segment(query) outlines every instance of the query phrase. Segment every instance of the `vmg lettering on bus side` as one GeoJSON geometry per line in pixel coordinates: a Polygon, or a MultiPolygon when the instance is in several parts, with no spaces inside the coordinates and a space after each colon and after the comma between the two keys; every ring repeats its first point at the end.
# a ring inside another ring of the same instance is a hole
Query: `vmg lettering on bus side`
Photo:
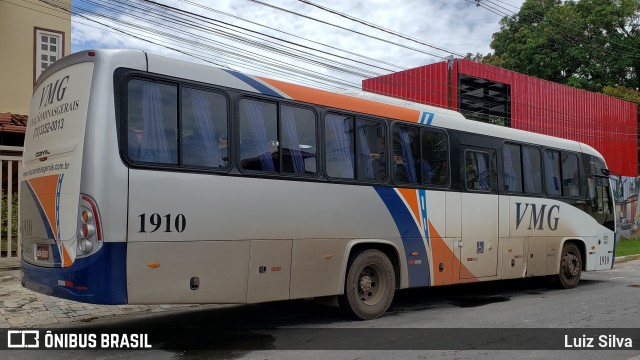
{"type": "Polygon", "coordinates": [[[554,231],[557,229],[559,221],[559,215],[560,205],[553,205],[547,209],[547,204],[542,204],[542,205],[530,203],[524,203],[516,202],[516,230],[518,230],[523,220],[528,216],[529,222],[528,230],[545,230],[544,226],[546,221],[546,225],[548,229],[554,231]]]}

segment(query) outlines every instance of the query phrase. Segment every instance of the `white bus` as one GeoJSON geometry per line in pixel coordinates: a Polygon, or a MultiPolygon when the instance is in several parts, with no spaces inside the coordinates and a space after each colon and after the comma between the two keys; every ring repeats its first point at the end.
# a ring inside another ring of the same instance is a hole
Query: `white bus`
{"type": "Polygon", "coordinates": [[[21,206],[22,276],[24,286],[43,293],[84,302],[110,304],[199,303],[248,303],[305,298],[335,299],[350,315],[364,320],[379,317],[387,310],[397,289],[552,275],[566,288],[576,287],[583,271],[611,269],[614,261],[615,225],[609,174],[601,154],[585,144],[467,120],[456,112],[367,93],[341,95],[132,50],[97,50],[75,53],[53,64],[39,77],[31,105],[25,143],[21,206]]]}

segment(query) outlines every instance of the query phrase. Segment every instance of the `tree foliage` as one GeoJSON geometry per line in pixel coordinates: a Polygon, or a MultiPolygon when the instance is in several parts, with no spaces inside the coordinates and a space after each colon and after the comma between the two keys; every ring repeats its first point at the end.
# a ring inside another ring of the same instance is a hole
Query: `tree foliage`
{"type": "MultiPolygon", "coordinates": [[[[602,92],[604,88],[626,88],[632,91],[640,89],[640,0],[586,0],[572,1],[550,0],[526,0],[518,13],[500,20],[501,29],[493,35],[491,46],[494,52],[483,57],[483,62],[552,81],[592,91],[602,92]]],[[[624,90],[618,92],[628,95],[624,90]]]]}

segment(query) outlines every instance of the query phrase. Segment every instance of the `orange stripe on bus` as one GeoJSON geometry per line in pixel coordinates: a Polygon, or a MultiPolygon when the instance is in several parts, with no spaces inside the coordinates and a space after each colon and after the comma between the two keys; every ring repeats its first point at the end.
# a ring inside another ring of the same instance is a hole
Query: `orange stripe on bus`
{"type": "Polygon", "coordinates": [[[334,93],[279,81],[266,78],[258,77],[259,79],[271,85],[295,100],[325,106],[384,117],[398,119],[413,122],[419,122],[420,111],[371,101],[334,93]]]}
{"type": "Polygon", "coordinates": [[[434,285],[444,285],[465,282],[477,282],[478,280],[474,278],[472,274],[459,260],[454,253],[444,241],[430,221],[428,223],[431,243],[434,279],[434,285]],[[439,271],[439,264],[444,263],[444,268],[442,272],[439,271]],[[467,279],[461,279],[461,277],[469,278],[467,279]]]}
{"type": "Polygon", "coordinates": [[[58,175],[48,175],[50,176],[45,176],[28,180],[36,196],[40,202],[47,217],[55,239],[57,240],[56,208],[56,192],[58,179],[58,175]]]}
{"type": "Polygon", "coordinates": [[[402,196],[405,200],[414,216],[415,220],[421,225],[421,216],[418,204],[418,200],[417,191],[414,189],[398,188],[398,190],[402,196]]]}

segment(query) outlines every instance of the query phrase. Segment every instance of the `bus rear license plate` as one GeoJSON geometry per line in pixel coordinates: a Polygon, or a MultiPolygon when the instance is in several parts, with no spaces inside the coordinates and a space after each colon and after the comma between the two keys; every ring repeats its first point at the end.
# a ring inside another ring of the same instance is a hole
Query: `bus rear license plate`
{"type": "Polygon", "coordinates": [[[37,248],[36,254],[36,258],[42,260],[48,260],[49,258],[49,246],[47,245],[38,245],[37,248]]]}

